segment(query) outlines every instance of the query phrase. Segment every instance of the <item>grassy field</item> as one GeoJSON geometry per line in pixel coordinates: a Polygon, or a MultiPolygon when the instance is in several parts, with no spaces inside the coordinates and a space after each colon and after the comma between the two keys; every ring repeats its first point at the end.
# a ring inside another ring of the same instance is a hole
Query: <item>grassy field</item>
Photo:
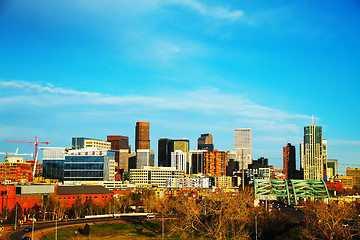
{"type": "MultiPolygon", "coordinates": [[[[58,230],[58,240],[99,240],[106,240],[110,239],[112,240],[125,239],[129,240],[152,239],[161,239],[161,221],[144,221],[124,222],[110,223],[90,225],[90,236],[84,236],[78,233],[78,227],[66,228],[62,228],[58,230]]],[[[54,232],[42,236],[41,240],[55,240],[54,232]]],[[[175,240],[180,238],[166,234],[165,239],[175,240]]],[[[82,228],[86,225],[84,224],[82,228]]]]}

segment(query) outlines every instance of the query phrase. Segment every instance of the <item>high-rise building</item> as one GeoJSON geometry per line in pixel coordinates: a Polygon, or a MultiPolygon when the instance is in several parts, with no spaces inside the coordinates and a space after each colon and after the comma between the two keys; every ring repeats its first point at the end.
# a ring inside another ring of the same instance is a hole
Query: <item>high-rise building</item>
{"type": "Polygon", "coordinates": [[[189,153],[190,174],[205,174],[205,156],[204,152],[206,152],[206,150],[190,150],[189,153]]]}
{"type": "Polygon", "coordinates": [[[213,151],[214,147],[213,142],[213,138],[211,134],[207,133],[208,134],[201,134],[201,135],[198,139],[198,150],[202,150],[213,151]]]}
{"type": "Polygon", "coordinates": [[[247,169],[249,164],[253,163],[252,162],[252,130],[250,129],[235,129],[234,132],[234,151],[236,151],[240,164],[240,168],[243,169],[241,168],[247,169]]]}
{"type": "Polygon", "coordinates": [[[136,132],[135,147],[135,151],[137,151],[139,149],[150,149],[150,143],[149,126],[149,122],[137,122],[136,125],[136,132]]]}
{"type": "Polygon", "coordinates": [[[323,149],[322,126],[317,126],[313,123],[309,126],[304,126],[304,154],[304,179],[309,180],[324,180],[324,164],[326,167],[326,162],[324,162],[323,149]]]}
{"type": "Polygon", "coordinates": [[[158,141],[158,166],[161,167],[170,167],[172,163],[168,162],[169,158],[168,157],[170,153],[168,151],[168,146],[170,139],[168,138],[160,138],[158,141]]]}
{"type": "Polygon", "coordinates": [[[186,153],[187,157],[187,159],[189,159],[188,155],[189,149],[189,140],[185,138],[183,139],[176,139],[176,140],[165,138],[160,138],[158,142],[158,165],[164,167],[171,167],[171,153],[176,151],[179,150],[186,153]]]}
{"type": "Polygon", "coordinates": [[[180,150],[176,150],[175,152],[171,152],[171,167],[173,167],[177,169],[178,170],[182,170],[186,173],[184,174],[188,174],[187,167],[187,153],[180,150]]]}
{"type": "Polygon", "coordinates": [[[299,145],[299,149],[300,165],[300,171],[303,171],[304,167],[304,143],[300,143],[299,145]]]}
{"type": "Polygon", "coordinates": [[[286,180],[293,179],[297,178],[296,177],[296,159],[295,146],[294,146],[289,143],[284,147],[283,148],[283,172],[285,175],[286,180]]]}
{"type": "Polygon", "coordinates": [[[226,159],[227,164],[226,173],[227,176],[233,176],[235,171],[236,172],[239,171],[239,162],[237,158],[237,154],[236,151],[228,151],[226,155],[227,161],[226,159]]]}
{"type": "Polygon", "coordinates": [[[129,138],[126,136],[114,135],[110,135],[112,136],[107,136],[107,141],[111,143],[111,150],[115,152],[116,173],[115,177],[117,181],[118,180],[121,180],[121,176],[122,176],[124,172],[128,172],[129,168],[129,138]]]}
{"type": "Polygon", "coordinates": [[[226,152],[224,151],[219,151],[215,150],[210,152],[208,151],[204,152],[205,156],[205,174],[209,175],[210,176],[226,176],[226,152]]]}

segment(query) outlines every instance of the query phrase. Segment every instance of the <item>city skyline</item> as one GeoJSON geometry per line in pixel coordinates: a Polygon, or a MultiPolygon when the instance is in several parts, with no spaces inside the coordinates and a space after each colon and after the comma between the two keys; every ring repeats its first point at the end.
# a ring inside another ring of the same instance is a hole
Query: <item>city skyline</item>
{"type": "Polygon", "coordinates": [[[215,150],[225,151],[234,149],[233,130],[239,128],[252,128],[253,158],[265,157],[277,168],[282,167],[282,149],[288,142],[296,147],[297,168],[299,168],[299,145],[303,140],[303,128],[311,123],[311,115],[315,116],[315,125],[323,127],[323,136],[327,139],[328,159],[338,159],[340,173],[345,173],[345,167],[360,167],[360,127],[358,123],[359,114],[360,66],[358,41],[360,37],[360,5],[355,1],[335,2],[321,1],[317,2],[303,1],[292,2],[280,1],[273,3],[262,1],[251,3],[186,0],[172,1],[130,1],[105,1],[100,4],[89,1],[55,2],[39,1],[28,3],[17,1],[1,1],[0,26],[2,30],[0,53],[0,103],[2,120],[0,126],[0,152],[14,152],[18,146],[21,153],[34,151],[29,144],[5,143],[7,139],[20,140],[33,140],[36,135],[40,141],[50,141],[50,147],[70,147],[72,137],[86,137],[106,140],[106,135],[117,135],[128,136],[133,150],[135,146],[135,123],[139,121],[150,122],[150,149],[157,151],[157,143],[160,138],[180,139],[185,138],[190,139],[190,149],[197,149],[197,138],[204,133],[212,133],[215,150]]]}

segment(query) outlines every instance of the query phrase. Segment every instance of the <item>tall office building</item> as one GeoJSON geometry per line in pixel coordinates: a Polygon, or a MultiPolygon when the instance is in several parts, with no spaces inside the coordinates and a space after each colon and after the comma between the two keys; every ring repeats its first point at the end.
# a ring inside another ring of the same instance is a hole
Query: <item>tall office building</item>
{"type": "Polygon", "coordinates": [[[224,151],[219,151],[215,150],[210,152],[208,151],[204,152],[205,156],[205,174],[209,175],[210,176],[226,176],[226,152],[224,151]]]}
{"type": "Polygon", "coordinates": [[[189,165],[190,172],[189,170],[190,174],[205,174],[205,154],[206,150],[193,150],[189,151],[189,161],[190,167],[189,165]]]}
{"type": "Polygon", "coordinates": [[[304,143],[300,143],[299,145],[299,149],[300,165],[300,171],[303,171],[304,167],[304,143]]]}
{"type": "Polygon", "coordinates": [[[309,180],[324,180],[324,167],[326,166],[326,162],[324,162],[323,149],[322,126],[317,126],[313,123],[309,126],[304,126],[304,145],[303,154],[304,158],[303,162],[304,166],[303,165],[304,171],[304,179],[309,180]]]}
{"type": "Polygon", "coordinates": [[[237,153],[239,164],[240,169],[246,169],[248,168],[248,164],[252,164],[252,130],[250,129],[235,129],[234,132],[234,149],[237,153]]]}
{"type": "Polygon", "coordinates": [[[187,167],[187,153],[180,150],[176,150],[175,152],[171,152],[171,167],[175,168],[178,170],[182,170],[186,173],[184,174],[188,174],[187,167]]]}
{"type": "Polygon", "coordinates": [[[289,143],[284,147],[283,148],[283,171],[287,180],[296,178],[296,159],[295,146],[294,146],[289,143]]]}
{"type": "Polygon", "coordinates": [[[211,134],[207,133],[208,134],[201,134],[201,135],[198,139],[198,150],[202,150],[213,151],[214,147],[213,142],[213,138],[211,134]]]}
{"type": "Polygon", "coordinates": [[[170,140],[169,138],[160,138],[158,141],[158,166],[161,167],[170,167],[171,165],[171,163],[167,160],[169,160],[168,155],[170,154],[168,151],[168,144],[170,140]]]}
{"type": "Polygon", "coordinates": [[[115,153],[116,174],[115,176],[116,180],[121,180],[122,177],[124,172],[128,172],[129,170],[129,165],[128,167],[129,159],[129,138],[126,136],[114,135],[111,135],[107,136],[107,141],[111,143],[111,148],[115,153]]]}
{"type": "Polygon", "coordinates": [[[136,124],[136,128],[135,151],[136,151],[139,149],[150,149],[150,143],[149,126],[149,122],[137,122],[136,124]]]}

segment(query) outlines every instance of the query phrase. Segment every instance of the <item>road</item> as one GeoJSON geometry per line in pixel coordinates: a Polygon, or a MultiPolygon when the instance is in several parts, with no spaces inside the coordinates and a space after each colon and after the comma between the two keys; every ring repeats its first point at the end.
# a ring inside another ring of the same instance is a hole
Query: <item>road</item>
{"type": "MultiPolygon", "coordinates": [[[[134,216],[132,217],[110,218],[104,218],[84,219],[80,219],[70,220],[62,222],[62,221],[58,222],[58,227],[75,225],[78,224],[105,222],[116,221],[134,221],[138,220],[147,219],[146,217],[142,216],[134,216]]],[[[23,225],[23,227],[22,228],[7,235],[7,240],[21,240],[24,236],[28,234],[29,232],[25,232],[22,230],[26,227],[32,227],[32,224],[26,224],[28,225],[23,225]]],[[[39,222],[35,224],[35,226],[34,230],[37,231],[46,229],[51,228],[55,228],[55,222],[39,222]]],[[[30,236],[31,236],[31,232],[30,231],[30,236]]]]}

